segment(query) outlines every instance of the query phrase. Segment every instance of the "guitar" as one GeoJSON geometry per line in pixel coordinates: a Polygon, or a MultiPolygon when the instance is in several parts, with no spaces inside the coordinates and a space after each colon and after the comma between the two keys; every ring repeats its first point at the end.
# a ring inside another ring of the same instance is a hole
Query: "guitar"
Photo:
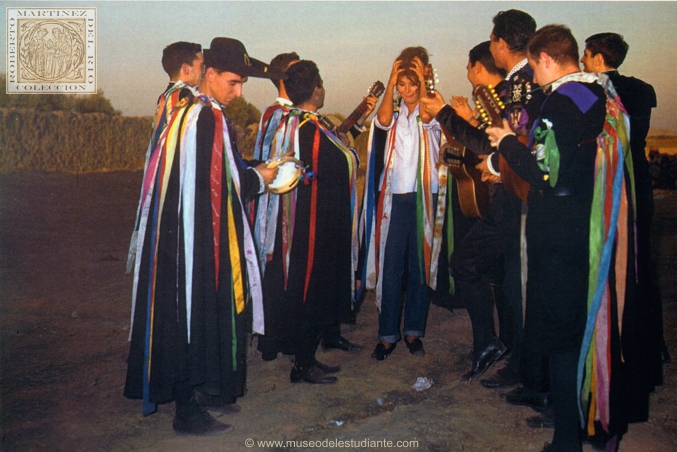
{"type": "Polygon", "coordinates": [[[473,90],[473,96],[477,107],[484,122],[486,122],[488,126],[500,126],[502,123],[503,111],[505,107],[492,85],[488,85],[477,84],[473,90]]]}
{"type": "MultiPolygon", "coordinates": [[[[489,126],[500,126],[502,123],[504,106],[494,89],[490,86],[481,85],[477,85],[473,91],[476,105],[482,117],[489,126]]],[[[526,201],[530,188],[530,184],[513,171],[503,156],[499,154],[499,169],[503,185],[506,190],[520,198],[522,201],[526,201]]]]}
{"type": "MultiPolygon", "coordinates": [[[[439,162],[448,167],[456,182],[460,208],[463,215],[472,218],[480,218],[484,216],[490,204],[488,185],[481,180],[482,172],[475,167],[480,161],[478,157],[459,142],[443,127],[441,127],[447,142],[440,149],[439,162]]],[[[434,97],[435,83],[438,81],[430,64],[423,70],[427,96],[434,97]]]]}
{"type": "MultiPolygon", "coordinates": [[[[332,131],[335,135],[346,134],[350,142],[350,147],[354,147],[354,140],[352,136],[347,133],[356,123],[359,118],[363,115],[368,108],[367,103],[367,99],[365,98],[346,119],[342,123],[336,116],[328,115],[321,118],[324,119],[323,124],[332,131]]],[[[385,87],[382,82],[378,80],[372,84],[368,91],[367,97],[371,96],[378,99],[385,92],[385,87]]]]}

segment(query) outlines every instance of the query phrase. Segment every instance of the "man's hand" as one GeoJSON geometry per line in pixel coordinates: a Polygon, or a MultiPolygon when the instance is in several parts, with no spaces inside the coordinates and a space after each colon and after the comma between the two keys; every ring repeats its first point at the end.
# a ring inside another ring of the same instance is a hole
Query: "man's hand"
{"type": "MultiPolygon", "coordinates": [[[[430,117],[431,119],[436,117],[439,112],[445,105],[444,99],[441,94],[437,91],[435,91],[435,97],[430,97],[425,95],[421,95],[419,102],[420,102],[420,112],[430,117]]],[[[424,119],[424,115],[421,115],[422,120],[424,119]]]]}
{"type": "Polygon", "coordinates": [[[346,147],[350,147],[350,140],[347,134],[345,133],[338,133],[338,136],[341,141],[346,147]]]}
{"type": "Polygon", "coordinates": [[[269,168],[265,162],[261,163],[254,168],[262,177],[266,185],[268,185],[274,181],[278,173],[279,169],[278,167],[269,168]]]}
{"type": "Polygon", "coordinates": [[[471,108],[468,102],[468,98],[461,96],[452,96],[450,103],[450,105],[454,110],[458,116],[465,120],[466,122],[470,122],[471,119],[473,119],[475,113],[471,108]]]}
{"type": "Polygon", "coordinates": [[[505,136],[510,135],[515,135],[506,119],[503,119],[502,126],[488,127],[485,131],[489,138],[492,147],[498,148],[501,141],[505,136]]]}
{"type": "Polygon", "coordinates": [[[481,180],[484,182],[497,183],[501,181],[500,176],[496,176],[489,170],[487,161],[489,157],[488,155],[480,155],[481,162],[475,166],[475,167],[482,172],[481,180]]]}
{"type": "Polygon", "coordinates": [[[378,100],[375,96],[370,95],[362,99],[366,101],[367,110],[363,114],[356,122],[357,125],[361,127],[364,123],[368,117],[374,110],[378,100]]]}

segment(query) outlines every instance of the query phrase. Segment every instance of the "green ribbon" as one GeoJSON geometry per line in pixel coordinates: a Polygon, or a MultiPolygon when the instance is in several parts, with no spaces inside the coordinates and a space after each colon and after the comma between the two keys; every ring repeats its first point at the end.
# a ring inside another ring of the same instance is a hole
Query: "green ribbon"
{"type": "Polygon", "coordinates": [[[417,187],[416,196],[417,233],[420,280],[425,283],[426,278],[425,275],[425,264],[423,245],[425,241],[425,233],[424,229],[425,215],[424,211],[425,207],[424,202],[422,198],[424,191],[422,176],[422,165],[420,152],[425,152],[421,145],[421,138],[422,129],[420,115],[416,118],[419,128],[419,154],[417,168],[417,174],[416,185],[417,187]]]}
{"type": "Polygon", "coordinates": [[[549,176],[544,176],[544,180],[549,178],[549,183],[552,188],[557,184],[560,161],[560,154],[556,142],[554,130],[547,128],[544,129],[539,125],[534,133],[534,139],[544,147],[543,157],[541,160],[540,155],[537,155],[537,162],[541,170],[545,172],[549,176]]]}

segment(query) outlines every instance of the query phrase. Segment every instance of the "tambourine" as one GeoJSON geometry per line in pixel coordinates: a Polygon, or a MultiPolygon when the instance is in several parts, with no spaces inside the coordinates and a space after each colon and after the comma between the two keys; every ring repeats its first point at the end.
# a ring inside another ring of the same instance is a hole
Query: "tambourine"
{"type": "Polygon", "coordinates": [[[274,181],[268,185],[268,189],[271,193],[278,194],[283,194],[288,192],[295,188],[301,179],[304,167],[302,162],[292,157],[286,156],[271,159],[267,164],[268,169],[278,167],[278,173],[274,181]]]}

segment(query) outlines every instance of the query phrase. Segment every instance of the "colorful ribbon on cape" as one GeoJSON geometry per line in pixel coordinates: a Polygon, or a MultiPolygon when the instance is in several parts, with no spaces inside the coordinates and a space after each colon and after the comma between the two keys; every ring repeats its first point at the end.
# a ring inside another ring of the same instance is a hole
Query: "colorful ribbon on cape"
{"type": "Polygon", "coordinates": [[[599,421],[603,429],[607,431],[610,422],[609,395],[612,376],[611,357],[611,318],[617,317],[619,333],[621,331],[627,274],[628,242],[635,237],[628,233],[629,220],[628,215],[630,202],[635,213],[634,173],[629,145],[629,117],[608,79],[601,77],[599,82],[607,91],[606,116],[603,132],[599,135],[595,168],[595,181],[590,223],[590,245],[588,303],[588,315],[578,363],[577,379],[581,427],[586,429],[589,435],[594,435],[594,422],[599,421]],[[609,286],[609,275],[612,268],[615,272],[616,287],[609,286]],[[612,313],[614,297],[617,301],[615,317],[612,313]]]}
{"type": "MultiPolygon", "coordinates": [[[[170,111],[165,107],[167,124],[157,138],[155,146],[148,154],[139,210],[138,237],[135,246],[137,255],[141,256],[147,231],[150,227],[150,250],[148,287],[146,327],[145,332],[143,382],[143,412],[148,415],[156,410],[156,404],[149,400],[149,386],[152,370],[152,359],[155,301],[157,278],[158,243],[162,217],[172,166],[178,161],[180,166],[179,197],[177,201],[178,213],[183,226],[183,243],[182,254],[185,260],[185,289],[188,343],[190,343],[191,321],[194,231],[194,218],[196,139],[196,122],[203,107],[211,107],[215,120],[214,145],[211,151],[210,184],[212,211],[212,226],[215,266],[215,292],[219,286],[221,213],[223,189],[227,187],[226,211],[230,266],[231,300],[234,305],[232,323],[236,314],[241,314],[245,308],[245,297],[244,284],[248,283],[253,305],[253,331],[263,334],[262,296],[260,276],[253,239],[246,220],[246,214],[240,199],[240,183],[237,163],[234,158],[221,107],[215,101],[199,93],[195,98],[180,102],[170,111]],[[243,236],[238,235],[235,220],[235,212],[238,208],[243,221],[243,236]],[[244,255],[240,249],[239,244],[243,245],[244,255]],[[178,160],[175,154],[181,149],[178,160]],[[243,275],[248,275],[248,281],[244,280],[243,275]]],[[[132,316],[133,322],[141,262],[140,257],[135,263],[132,316]]],[[[237,347],[237,339],[234,334],[231,353],[235,354],[237,347]]]]}
{"type": "MultiPolygon", "coordinates": [[[[359,236],[366,251],[365,263],[362,274],[362,287],[369,289],[376,288],[376,305],[380,309],[382,290],[381,264],[385,255],[385,244],[388,234],[392,201],[392,190],[393,166],[397,120],[387,134],[383,173],[379,181],[375,180],[376,155],[374,130],[376,126],[373,121],[370,131],[364,194],[359,227],[359,236]],[[374,202],[377,184],[380,192],[378,202],[374,202]]],[[[431,131],[424,129],[421,119],[417,117],[419,140],[417,175],[417,211],[419,244],[420,268],[421,274],[429,286],[435,290],[437,279],[437,264],[442,241],[444,216],[446,211],[446,197],[448,171],[445,166],[438,168],[438,192],[437,205],[433,204],[432,181],[432,170],[435,165],[431,144],[432,139],[440,140],[440,136],[431,131]]]]}
{"type": "MultiPolygon", "coordinates": [[[[354,284],[354,272],[357,267],[359,248],[357,237],[357,221],[358,215],[356,197],[356,170],[357,164],[355,155],[325,126],[316,113],[291,108],[282,120],[276,134],[275,143],[276,149],[274,155],[278,156],[293,152],[295,158],[300,159],[298,130],[306,124],[314,124],[317,128],[314,140],[312,153],[313,157],[312,170],[306,171],[302,177],[304,184],[311,183],[311,208],[310,215],[309,248],[304,289],[304,303],[306,298],[311,277],[315,251],[314,242],[316,223],[317,193],[317,186],[312,182],[318,174],[319,149],[321,134],[325,135],[345,156],[349,172],[351,217],[352,231],[352,263],[353,267],[352,278],[352,306],[355,307],[354,284]]],[[[295,189],[287,193],[278,195],[282,206],[281,218],[282,234],[282,249],[284,288],[287,288],[291,250],[293,245],[293,238],[297,195],[295,189]]],[[[274,251],[274,241],[276,230],[277,211],[268,211],[267,218],[266,236],[265,240],[267,257],[271,258],[274,251]]]]}
{"type": "MultiPolygon", "coordinates": [[[[264,273],[269,247],[266,241],[269,226],[275,229],[276,223],[269,225],[269,218],[277,218],[280,196],[266,191],[250,202],[249,211],[249,220],[253,227],[253,233],[256,241],[259,264],[262,274],[264,273]]],[[[262,116],[260,123],[254,150],[254,160],[266,161],[278,156],[276,142],[279,136],[284,136],[285,121],[283,119],[289,111],[287,106],[276,103],[267,108],[262,116]]]]}

